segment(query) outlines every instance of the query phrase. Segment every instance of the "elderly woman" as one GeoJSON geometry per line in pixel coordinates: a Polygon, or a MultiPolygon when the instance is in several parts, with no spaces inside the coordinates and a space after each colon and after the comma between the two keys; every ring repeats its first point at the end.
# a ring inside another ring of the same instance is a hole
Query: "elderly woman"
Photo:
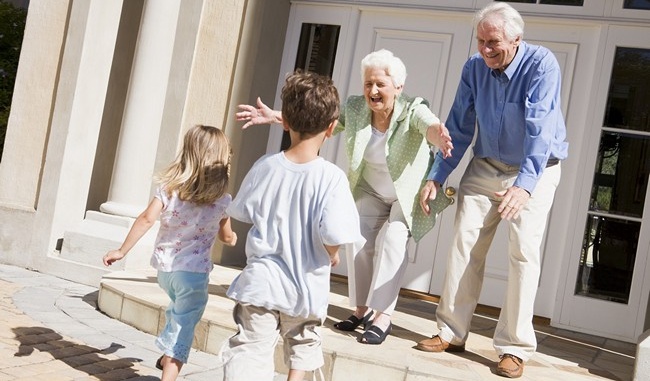
{"type": "MultiPolygon", "coordinates": [[[[403,276],[408,262],[407,243],[411,236],[417,241],[432,228],[435,216],[427,216],[419,207],[419,190],[423,183],[432,163],[431,145],[437,146],[445,157],[449,157],[453,147],[448,131],[428,107],[427,101],[419,97],[412,98],[402,93],[406,77],[406,69],[402,61],[386,49],[369,53],[361,62],[361,73],[363,80],[363,96],[350,96],[343,106],[335,133],[344,130],[349,164],[348,177],[360,217],[362,235],[367,241],[364,247],[353,259],[349,285],[350,302],[357,308],[349,318],[333,325],[341,331],[355,331],[361,324],[366,329],[358,341],[369,344],[381,344],[391,331],[391,316],[394,311],[403,276]],[[379,235],[383,225],[387,225],[384,233],[379,235]]],[[[257,107],[240,104],[237,120],[246,121],[244,128],[258,124],[282,123],[281,112],[269,109],[258,97],[257,107]]]]}

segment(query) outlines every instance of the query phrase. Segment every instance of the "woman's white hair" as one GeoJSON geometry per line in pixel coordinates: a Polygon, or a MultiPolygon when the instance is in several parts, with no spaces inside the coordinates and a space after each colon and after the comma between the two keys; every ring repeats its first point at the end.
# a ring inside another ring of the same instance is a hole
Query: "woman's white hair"
{"type": "Polygon", "coordinates": [[[361,62],[361,77],[363,82],[366,70],[370,68],[376,68],[385,70],[388,75],[392,78],[393,84],[397,87],[403,86],[407,75],[404,63],[390,51],[385,49],[380,49],[369,54],[364,57],[361,62]]]}
{"type": "Polygon", "coordinates": [[[523,37],[524,29],[524,21],[518,11],[508,4],[504,2],[493,2],[477,12],[474,18],[474,24],[475,30],[482,22],[487,20],[498,25],[495,20],[500,20],[506,37],[513,40],[518,37],[523,37]]]}

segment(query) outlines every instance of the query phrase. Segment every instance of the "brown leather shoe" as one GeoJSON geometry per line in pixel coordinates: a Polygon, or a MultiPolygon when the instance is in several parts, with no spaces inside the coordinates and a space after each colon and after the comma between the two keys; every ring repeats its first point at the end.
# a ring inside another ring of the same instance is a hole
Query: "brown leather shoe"
{"type": "Polygon", "coordinates": [[[496,373],[501,376],[509,378],[518,378],[522,376],[524,368],[524,364],[522,360],[516,356],[507,353],[502,355],[497,367],[496,373]]]}
{"type": "Polygon", "coordinates": [[[465,345],[454,345],[442,339],[437,335],[429,339],[422,340],[416,345],[416,349],[428,352],[455,352],[459,353],[465,351],[465,345]]]}

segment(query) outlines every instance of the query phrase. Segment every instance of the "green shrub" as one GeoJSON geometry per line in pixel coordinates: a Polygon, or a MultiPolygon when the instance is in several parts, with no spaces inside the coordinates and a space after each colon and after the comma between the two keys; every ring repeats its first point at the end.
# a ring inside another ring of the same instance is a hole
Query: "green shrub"
{"type": "Polygon", "coordinates": [[[13,92],[22,41],[24,32],[27,13],[25,9],[18,8],[7,2],[0,0],[0,158],[2,154],[13,92]]]}

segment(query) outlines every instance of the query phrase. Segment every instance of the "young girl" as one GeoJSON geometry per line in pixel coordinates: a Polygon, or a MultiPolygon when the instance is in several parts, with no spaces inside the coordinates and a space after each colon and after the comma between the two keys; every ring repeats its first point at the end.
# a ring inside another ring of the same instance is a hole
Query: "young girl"
{"type": "Polygon", "coordinates": [[[155,365],[163,371],[161,381],[176,380],[183,364],[187,362],[194,335],[194,330],[204,311],[208,300],[209,274],[213,267],[210,254],[216,234],[224,244],[235,246],[237,237],[231,228],[230,220],[225,211],[232,201],[231,195],[226,193],[229,178],[230,148],[226,137],[220,129],[208,126],[198,125],[191,128],[185,135],[182,150],[173,163],[157,177],[158,187],[155,195],[146,210],[138,216],[120,248],[104,254],[103,263],[107,266],[125,257],[129,251],[160,217],[160,226],[150,264],[158,270],[158,284],[169,296],[171,301],[166,311],[166,324],[155,344],[164,352],[155,365]]]}

